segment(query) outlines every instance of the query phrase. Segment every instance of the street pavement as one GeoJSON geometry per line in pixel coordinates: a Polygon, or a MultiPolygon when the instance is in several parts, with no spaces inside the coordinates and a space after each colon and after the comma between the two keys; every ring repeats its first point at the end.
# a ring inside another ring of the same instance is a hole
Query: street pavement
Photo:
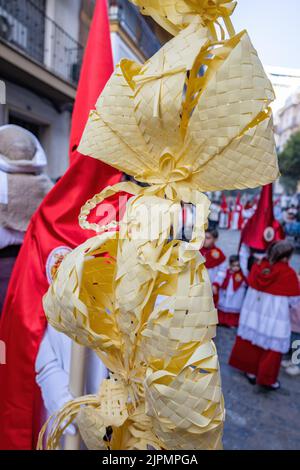
{"type": "MultiPolygon", "coordinates": [[[[228,365],[228,361],[235,338],[236,330],[219,327],[216,340],[219,356],[226,409],[226,421],[223,441],[225,450],[289,450],[300,449],[300,377],[294,378],[288,377],[282,369],[280,376],[281,390],[274,392],[268,392],[257,386],[250,385],[243,375],[228,365]]],[[[238,232],[221,231],[218,244],[227,255],[236,253],[239,240],[238,232]]],[[[295,255],[292,261],[294,267],[300,270],[300,255],[295,255]]]]}
{"type": "Polygon", "coordinates": [[[281,389],[275,392],[268,392],[257,386],[251,386],[242,373],[228,366],[228,361],[237,331],[219,327],[218,330],[216,343],[218,350],[221,370],[223,391],[225,400],[226,414],[224,437],[223,441],[225,450],[300,450],[300,377],[291,378],[282,370],[279,379],[281,383],[281,389]]]}

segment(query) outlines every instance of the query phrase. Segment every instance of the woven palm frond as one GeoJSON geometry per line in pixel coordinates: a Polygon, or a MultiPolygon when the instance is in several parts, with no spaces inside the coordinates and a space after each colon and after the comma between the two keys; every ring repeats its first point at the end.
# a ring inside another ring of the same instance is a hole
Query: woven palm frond
{"type": "Polygon", "coordinates": [[[209,202],[203,191],[253,187],[273,182],[279,174],[273,131],[270,104],[274,98],[273,89],[246,31],[235,34],[230,18],[236,3],[226,0],[135,0],[133,2],[175,36],[143,65],[125,59],[120,62],[91,113],[79,148],[80,152],[106,162],[145,184],[141,187],[133,183],[122,183],[108,188],[88,201],[82,209],[79,220],[82,228],[92,229],[99,234],[65,257],[44,300],[45,311],[50,323],[79,343],[94,350],[110,371],[110,380],[104,381],[98,395],[75,400],[59,411],[50,430],[46,447],[55,449],[66,425],[76,418],[83,438],[90,449],[220,449],[225,416],[217,351],[213,342],[216,330],[217,313],[213,303],[211,286],[200,250],[203,245],[209,210],[209,202]],[[132,194],[118,232],[106,232],[117,227],[116,220],[103,227],[88,221],[90,211],[109,196],[123,190],[132,194]],[[193,204],[195,215],[191,241],[174,240],[183,202],[193,204]]]}

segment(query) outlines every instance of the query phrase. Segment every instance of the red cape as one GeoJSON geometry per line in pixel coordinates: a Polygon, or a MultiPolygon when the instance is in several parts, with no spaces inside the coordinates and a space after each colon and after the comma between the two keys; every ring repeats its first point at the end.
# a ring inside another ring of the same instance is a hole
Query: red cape
{"type": "Polygon", "coordinates": [[[229,210],[225,194],[222,195],[221,208],[222,212],[228,213],[229,211],[229,210]]]}
{"type": "Polygon", "coordinates": [[[286,262],[279,262],[273,265],[270,264],[268,260],[264,259],[259,263],[255,263],[253,266],[248,280],[249,286],[258,291],[279,296],[296,296],[300,295],[299,281],[296,273],[286,262]]]}
{"type": "Polygon", "coordinates": [[[226,277],[221,287],[223,289],[227,289],[228,286],[231,278],[233,279],[233,289],[235,293],[239,288],[240,288],[243,283],[247,283],[247,280],[241,270],[237,272],[233,272],[229,269],[228,268],[226,275],[226,277]]]}
{"type": "Polygon", "coordinates": [[[222,250],[215,246],[214,246],[210,248],[204,248],[204,247],[200,250],[206,261],[205,264],[207,269],[212,269],[222,264],[226,259],[226,257],[222,251],[222,250]]]}
{"type": "Polygon", "coordinates": [[[278,241],[284,239],[285,235],[283,229],[278,221],[275,219],[273,211],[273,188],[271,183],[262,188],[260,197],[256,211],[246,224],[242,231],[240,244],[244,244],[255,250],[266,251],[271,242],[278,241]],[[270,241],[266,241],[265,234],[267,228],[273,229],[274,235],[270,241]]]}

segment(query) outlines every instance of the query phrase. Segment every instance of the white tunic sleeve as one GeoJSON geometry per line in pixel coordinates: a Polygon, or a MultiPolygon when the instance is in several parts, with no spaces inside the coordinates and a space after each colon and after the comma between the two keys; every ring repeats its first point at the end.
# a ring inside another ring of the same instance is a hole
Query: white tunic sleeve
{"type": "Polygon", "coordinates": [[[217,267],[216,274],[215,278],[213,282],[219,285],[220,286],[222,285],[226,277],[228,268],[227,261],[225,261],[217,267]]]}
{"type": "Polygon", "coordinates": [[[251,254],[250,248],[247,245],[243,244],[242,243],[239,254],[240,260],[240,265],[243,273],[246,278],[249,274],[248,267],[248,261],[251,254]]]}
{"type": "Polygon", "coordinates": [[[246,293],[246,284],[242,283],[240,287],[234,292],[234,286],[232,277],[231,276],[227,289],[220,289],[220,295],[218,307],[220,310],[226,313],[240,313],[241,311],[246,293]]]}
{"type": "MultiPolygon", "coordinates": [[[[36,381],[40,387],[45,407],[50,416],[57,411],[66,403],[74,398],[71,394],[69,388],[69,379],[72,344],[72,340],[64,334],[57,331],[49,325],[48,325],[37,356],[36,363],[36,381]]],[[[108,376],[108,371],[102,362],[93,351],[86,349],[85,352],[87,355],[85,381],[85,394],[96,394],[99,390],[101,383],[108,376]]]]}
{"type": "MultiPolygon", "coordinates": [[[[60,409],[64,404],[73,399],[73,397],[69,390],[69,375],[68,371],[64,370],[61,358],[53,348],[51,341],[51,334],[48,327],[41,344],[36,361],[36,383],[40,386],[44,405],[49,415],[51,415],[60,409]]],[[[69,349],[71,349],[71,341],[67,337],[69,344],[69,349]]]]}
{"type": "Polygon", "coordinates": [[[291,326],[289,311],[289,297],[269,294],[269,293],[260,292],[250,287],[249,286],[241,313],[238,334],[241,337],[266,350],[270,350],[284,353],[288,352],[290,346],[291,326]]]}

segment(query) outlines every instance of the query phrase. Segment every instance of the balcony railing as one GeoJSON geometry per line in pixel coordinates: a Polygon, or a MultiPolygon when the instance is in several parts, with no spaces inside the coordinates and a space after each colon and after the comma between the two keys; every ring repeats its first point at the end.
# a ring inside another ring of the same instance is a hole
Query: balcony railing
{"type": "Polygon", "coordinates": [[[9,44],[20,52],[49,70],[57,76],[74,85],[78,82],[83,55],[83,47],[50,18],[45,15],[45,0],[0,0],[0,40],[9,44]]]}
{"type": "Polygon", "coordinates": [[[128,35],[147,59],[157,52],[161,45],[158,39],[151,29],[144,17],[139,12],[137,8],[127,0],[109,0],[110,11],[110,20],[118,22],[122,28],[128,35]]]}

